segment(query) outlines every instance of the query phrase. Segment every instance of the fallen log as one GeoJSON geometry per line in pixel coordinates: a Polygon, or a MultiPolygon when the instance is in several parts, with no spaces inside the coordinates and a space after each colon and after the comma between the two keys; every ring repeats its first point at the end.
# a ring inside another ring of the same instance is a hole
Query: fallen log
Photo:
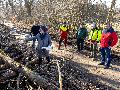
{"type": "Polygon", "coordinates": [[[32,71],[32,70],[21,64],[15,61],[8,56],[7,55],[6,56],[4,52],[0,52],[0,57],[2,57],[6,63],[7,61],[8,65],[9,63],[11,67],[18,69],[20,73],[22,73],[26,76],[33,82],[44,88],[48,90],[48,89],[51,90],[58,90],[59,88],[53,84],[51,83],[47,80],[42,77],[37,73],[32,71]]]}

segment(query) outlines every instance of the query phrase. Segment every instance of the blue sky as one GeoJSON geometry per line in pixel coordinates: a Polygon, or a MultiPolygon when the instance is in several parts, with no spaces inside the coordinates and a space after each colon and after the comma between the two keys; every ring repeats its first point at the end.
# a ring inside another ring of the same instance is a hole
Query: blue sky
{"type": "MultiPolygon", "coordinates": [[[[104,4],[106,1],[107,6],[110,6],[112,1],[113,0],[101,0],[104,4]]],[[[116,7],[119,7],[120,9],[120,0],[117,0],[116,3],[116,7]]],[[[100,0],[99,0],[91,0],[95,2],[93,3],[100,2],[100,0]]]]}

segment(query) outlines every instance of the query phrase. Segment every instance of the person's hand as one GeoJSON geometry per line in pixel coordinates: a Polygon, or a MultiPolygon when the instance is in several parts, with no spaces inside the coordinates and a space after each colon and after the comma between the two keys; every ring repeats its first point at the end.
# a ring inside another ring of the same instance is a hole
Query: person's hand
{"type": "Polygon", "coordinates": [[[97,44],[97,41],[95,41],[94,44],[97,44]]]}
{"type": "Polygon", "coordinates": [[[87,43],[91,43],[91,42],[90,38],[88,41],[87,39],[87,43]]]}
{"type": "Polygon", "coordinates": [[[42,47],[42,49],[45,49],[47,47],[42,47]]]}
{"type": "Polygon", "coordinates": [[[110,49],[111,49],[111,46],[107,47],[110,49]]]}

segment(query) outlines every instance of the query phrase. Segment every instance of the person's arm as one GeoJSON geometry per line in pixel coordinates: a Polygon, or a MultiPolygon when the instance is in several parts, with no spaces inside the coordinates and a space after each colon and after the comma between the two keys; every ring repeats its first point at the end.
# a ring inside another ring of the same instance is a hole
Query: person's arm
{"type": "Polygon", "coordinates": [[[31,37],[32,35],[34,26],[32,26],[30,33],[31,37]]]}
{"type": "Polygon", "coordinates": [[[111,38],[112,36],[112,41],[110,46],[112,47],[116,45],[118,41],[118,36],[116,32],[113,32],[111,38]]]}
{"type": "Polygon", "coordinates": [[[92,29],[88,34],[88,40],[91,40],[92,38],[92,29]]]}
{"type": "Polygon", "coordinates": [[[86,39],[88,35],[88,32],[86,28],[85,37],[86,39]]]}
{"type": "Polygon", "coordinates": [[[31,40],[37,39],[37,34],[36,36],[30,37],[25,39],[26,43],[28,41],[33,41],[31,40]]]}
{"type": "Polygon", "coordinates": [[[78,33],[78,29],[75,36],[77,39],[78,33]]]}

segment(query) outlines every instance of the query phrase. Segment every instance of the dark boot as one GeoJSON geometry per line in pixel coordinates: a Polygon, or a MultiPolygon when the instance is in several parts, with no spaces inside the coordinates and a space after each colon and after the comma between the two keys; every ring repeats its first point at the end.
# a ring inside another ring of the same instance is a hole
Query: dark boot
{"type": "Polygon", "coordinates": [[[109,66],[105,66],[104,69],[109,69],[109,66]]]}
{"type": "Polygon", "coordinates": [[[61,45],[62,41],[62,39],[60,39],[59,44],[58,50],[60,50],[61,45]]]}
{"type": "Polygon", "coordinates": [[[50,56],[46,57],[46,59],[48,62],[49,63],[50,61],[50,57],[48,57],[50,56]]]}
{"type": "Polygon", "coordinates": [[[106,65],[104,64],[106,63],[102,62],[97,65],[106,65]]]}

